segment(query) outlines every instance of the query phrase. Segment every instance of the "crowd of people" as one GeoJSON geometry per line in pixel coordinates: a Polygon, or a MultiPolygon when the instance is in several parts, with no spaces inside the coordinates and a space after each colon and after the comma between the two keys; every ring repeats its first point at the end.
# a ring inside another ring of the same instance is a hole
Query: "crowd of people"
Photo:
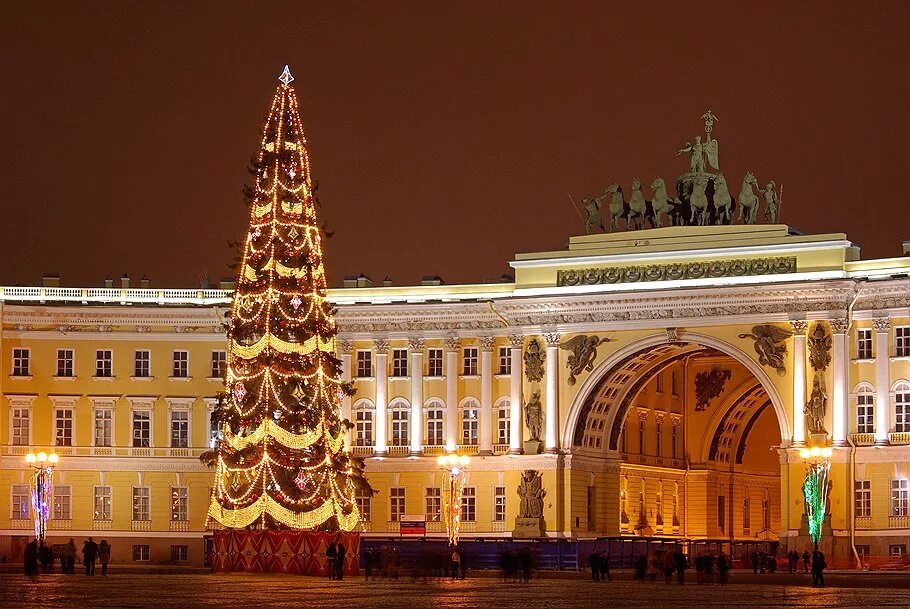
{"type": "Polygon", "coordinates": [[[409,574],[412,580],[420,580],[427,581],[430,577],[437,578],[466,579],[468,562],[463,549],[459,547],[444,549],[426,547],[403,559],[398,545],[390,545],[379,548],[367,548],[363,555],[364,576],[367,582],[380,578],[398,579],[400,576],[409,574]]]}
{"type": "MultiPolygon", "coordinates": [[[[41,573],[49,574],[54,572],[54,563],[59,557],[61,574],[74,574],[78,556],[75,540],[71,537],[69,542],[59,547],[57,551],[42,540],[34,539],[26,545],[24,552],[24,571],[26,575],[37,575],[41,573]]],[[[82,562],[86,576],[95,576],[96,563],[100,563],[101,575],[107,575],[111,556],[111,546],[106,540],[96,543],[91,536],[82,545],[82,562]]]]}

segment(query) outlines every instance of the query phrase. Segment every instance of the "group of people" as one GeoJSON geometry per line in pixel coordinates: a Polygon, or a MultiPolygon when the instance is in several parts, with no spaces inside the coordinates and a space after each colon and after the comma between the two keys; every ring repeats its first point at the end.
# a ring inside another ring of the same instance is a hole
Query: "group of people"
{"type": "Polygon", "coordinates": [[[325,554],[327,559],[327,568],[329,579],[343,580],[345,561],[347,551],[345,547],[341,542],[336,545],[333,541],[328,547],[325,554]]]}
{"type": "MultiPolygon", "coordinates": [[[[750,554],[750,563],[755,574],[768,572],[775,573],[777,568],[777,557],[772,553],[767,552],[763,550],[759,551],[753,550],[750,554]]],[[[795,563],[791,563],[790,573],[795,572],[795,563]]],[[[793,553],[798,561],[798,553],[791,551],[787,559],[793,553]]]]}
{"type": "MultiPolygon", "coordinates": [[[[76,545],[74,539],[70,538],[69,542],[60,546],[57,552],[43,541],[33,540],[25,546],[24,557],[24,570],[26,575],[36,575],[40,572],[47,573],[53,573],[53,567],[55,560],[59,557],[62,574],[74,574],[77,557],[76,545]]],[[[111,557],[111,546],[106,540],[96,543],[90,536],[84,543],[82,549],[82,561],[85,571],[85,575],[95,575],[96,562],[101,564],[101,575],[107,575],[108,567],[111,557]]]]}
{"type": "Polygon", "coordinates": [[[500,554],[500,565],[503,581],[526,583],[530,581],[531,576],[534,564],[532,553],[528,547],[523,547],[514,553],[511,549],[507,548],[500,554]]]}
{"type": "Polygon", "coordinates": [[[596,549],[588,556],[588,563],[590,568],[593,581],[612,581],[610,570],[611,557],[609,553],[605,553],[596,549]]]}

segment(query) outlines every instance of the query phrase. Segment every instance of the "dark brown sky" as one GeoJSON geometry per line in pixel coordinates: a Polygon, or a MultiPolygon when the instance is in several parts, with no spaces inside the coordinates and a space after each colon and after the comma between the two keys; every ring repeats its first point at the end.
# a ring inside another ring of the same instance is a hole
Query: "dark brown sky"
{"type": "Polygon", "coordinates": [[[900,255],[900,240],[910,239],[907,159],[910,140],[909,2],[722,2],[555,2],[533,8],[526,2],[321,4],[298,2],[232,9],[226,3],[111,2],[19,3],[5,7],[0,32],[0,285],[37,281],[45,270],[61,272],[65,284],[97,285],[109,274],[149,275],[154,286],[194,286],[203,270],[214,280],[226,273],[227,239],[241,234],[247,221],[240,190],[281,66],[292,65],[325,217],[336,232],[326,248],[331,282],[358,272],[411,284],[424,274],[441,274],[450,284],[502,274],[515,252],[560,248],[583,228],[570,203],[618,180],[628,192],[631,179],[663,175],[669,184],[686,166],[673,152],[703,129],[699,116],[709,107],[716,113],[721,165],[736,196],[744,170],[784,184],[782,220],[807,232],[847,232],[869,258],[900,255]]]}

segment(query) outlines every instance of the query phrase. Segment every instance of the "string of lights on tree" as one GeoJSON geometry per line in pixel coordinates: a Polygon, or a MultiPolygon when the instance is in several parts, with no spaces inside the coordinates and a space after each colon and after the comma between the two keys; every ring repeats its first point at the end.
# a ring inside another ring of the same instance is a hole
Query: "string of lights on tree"
{"type": "Polygon", "coordinates": [[[243,248],[227,332],[228,346],[226,390],[213,414],[222,434],[211,454],[204,457],[217,468],[208,518],[227,528],[274,528],[351,530],[361,521],[354,494],[359,490],[371,492],[363,474],[363,464],[344,448],[344,434],[351,424],[339,416],[339,405],[344,396],[353,394],[353,387],[342,380],[341,363],[335,354],[336,325],[331,304],[326,300],[327,286],[323,264],[322,233],[317,221],[315,190],[292,77],[287,66],[281,76],[262,133],[258,156],[252,167],[255,178],[250,205],[250,222],[243,248]]]}

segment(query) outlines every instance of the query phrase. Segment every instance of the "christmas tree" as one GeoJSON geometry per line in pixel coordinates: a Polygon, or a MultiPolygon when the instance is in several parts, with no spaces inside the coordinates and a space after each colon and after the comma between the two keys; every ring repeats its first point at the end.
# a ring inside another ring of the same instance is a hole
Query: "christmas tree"
{"type": "Polygon", "coordinates": [[[340,399],[353,393],[351,385],[342,381],[341,363],[335,354],[336,326],[333,309],[328,300],[321,241],[324,236],[317,222],[315,194],[307,148],[290,71],[285,66],[263,129],[258,156],[253,166],[254,183],[250,191],[250,222],[240,261],[227,335],[229,348],[225,391],[213,415],[222,435],[206,459],[216,467],[216,478],[208,516],[227,528],[253,527],[334,530],[352,530],[361,519],[353,496],[358,489],[369,491],[361,461],[353,458],[344,446],[344,434],[350,423],[339,416],[340,399]]]}

